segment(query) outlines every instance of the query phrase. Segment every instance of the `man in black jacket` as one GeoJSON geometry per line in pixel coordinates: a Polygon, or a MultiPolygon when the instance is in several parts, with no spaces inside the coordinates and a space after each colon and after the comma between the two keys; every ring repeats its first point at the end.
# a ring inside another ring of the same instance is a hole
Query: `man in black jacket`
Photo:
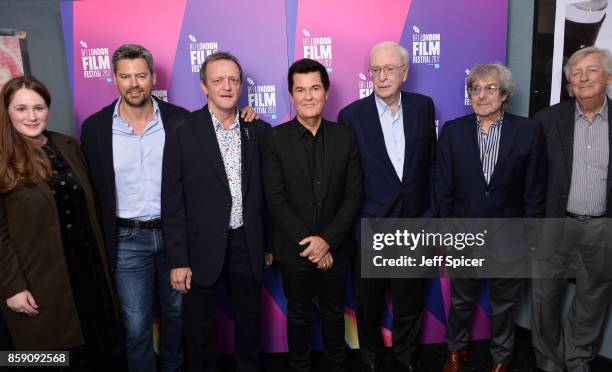
{"type": "Polygon", "coordinates": [[[215,325],[218,293],[224,279],[234,307],[235,319],[236,361],[240,372],[260,372],[260,291],[264,261],[264,248],[270,246],[265,242],[263,190],[259,149],[259,140],[269,127],[267,123],[257,120],[248,123],[241,119],[236,104],[240,96],[242,83],[242,69],[236,57],[226,52],[217,52],[207,58],[200,71],[201,87],[208,98],[208,104],[168,131],[164,157],[162,184],[162,215],[172,286],[183,294],[183,316],[185,327],[186,366],[188,371],[216,371],[215,336],[215,325]]]}
{"type": "Polygon", "coordinates": [[[268,205],[274,220],[274,258],[279,261],[283,279],[284,292],[287,299],[287,325],[290,368],[294,371],[310,371],[310,347],[309,322],[313,297],[318,296],[318,307],[323,323],[323,344],[330,371],[344,371],[345,350],[344,339],[344,297],[348,265],[355,248],[351,228],[362,202],[362,179],[356,142],[350,130],[322,118],[323,109],[328,96],[329,78],[325,67],[313,60],[303,59],[296,62],[290,67],[288,77],[289,89],[296,112],[296,118],[272,129],[264,141],[262,149],[265,194],[268,205]]]}
{"type": "Polygon", "coordinates": [[[609,164],[612,142],[610,123],[612,116],[612,101],[606,97],[606,91],[612,82],[612,56],[609,50],[588,47],[575,52],[564,67],[570,93],[576,98],[556,104],[537,113],[534,118],[542,124],[549,162],[545,212],[546,218],[565,219],[562,234],[556,230],[547,243],[558,239],[558,243],[538,247],[535,276],[540,277],[532,280],[532,338],[538,367],[548,372],[586,372],[590,371],[589,363],[597,354],[600,348],[612,290],[609,272],[610,239],[601,239],[599,232],[607,230],[607,222],[612,215],[612,168],[609,164]],[[576,278],[575,296],[566,319],[562,321],[561,311],[566,283],[565,273],[570,266],[577,266],[576,271],[568,276],[576,278]],[[603,259],[596,254],[603,254],[603,259]]]}
{"type": "Polygon", "coordinates": [[[166,131],[177,123],[178,119],[186,115],[188,111],[182,108],[159,100],[151,95],[156,79],[151,52],[139,45],[127,44],[118,48],[113,54],[114,81],[121,97],[84,121],[81,134],[82,147],[90,169],[91,178],[100,212],[109,265],[114,274],[126,331],[126,349],[129,371],[156,371],[152,337],[152,317],[153,297],[158,296],[161,306],[161,337],[160,341],[161,371],[178,371],[182,368],[181,295],[171,287],[165,247],[162,243],[160,207],[162,157],[166,131]],[[157,279],[158,294],[153,293],[157,279]]]}

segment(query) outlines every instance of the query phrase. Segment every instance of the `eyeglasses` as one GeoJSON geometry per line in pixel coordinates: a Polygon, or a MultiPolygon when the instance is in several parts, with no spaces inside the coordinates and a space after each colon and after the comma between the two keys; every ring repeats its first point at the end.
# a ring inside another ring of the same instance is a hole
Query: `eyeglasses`
{"type": "Polygon", "coordinates": [[[497,93],[500,88],[497,85],[491,84],[483,87],[479,86],[473,86],[468,88],[468,93],[473,96],[478,95],[479,95],[484,88],[485,95],[493,95],[497,93]]]}
{"type": "Polygon", "coordinates": [[[373,67],[369,70],[370,74],[373,78],[379,76],[381,72],[383,72],[388,76],[395,74],[398,71],[405,66],[407,65],[404,64],[399,66],[389,65],[382,67],[373,67]]]}

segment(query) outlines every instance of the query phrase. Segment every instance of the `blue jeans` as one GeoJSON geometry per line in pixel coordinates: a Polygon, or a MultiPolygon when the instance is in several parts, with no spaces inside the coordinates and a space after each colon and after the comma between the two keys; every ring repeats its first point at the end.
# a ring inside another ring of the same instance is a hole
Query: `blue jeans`
{"type": "Polygon", "coordinates": [[[129,372],[156,372],[152,333],[153,317],[152,316],[154,293],[157,284],[159,302],[161,307],[160,344],[160,371],[180,371],[183,363],[182,338],[181,294],[171,287],[169,269],[166,258],[166,252],[163,247],[161,229],[124,228],[118,227],[118,248],[115,278],[126,331],[126,349],[129,372]]]}

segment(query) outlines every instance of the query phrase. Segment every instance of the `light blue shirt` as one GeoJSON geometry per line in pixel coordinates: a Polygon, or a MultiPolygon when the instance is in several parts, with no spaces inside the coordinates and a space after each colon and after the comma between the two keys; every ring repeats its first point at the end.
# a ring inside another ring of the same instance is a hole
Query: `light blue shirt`
{"type": "Polygon", "coordinates": [[[113,115],[112,130],[113,163],[114,167],[117,205],[117,217],[126,219],[147,220],[160,218],[161,181],[163,150],[165,142],[165,133],[158,105],[156,101],[152,99],[154,111],[153,119],[147,124],[142,135],[137,135],[119,115],[119,107],[121,100],[116,103],[113,115]]]}
{"type": "Polygon", "coordinates": [[[390,107],[382,99],[375,95],[375,100],[378,113],[382,128],[387,153],[395,169],[397,175],[400,180],[402,180],[403,172],[405,149],[405,140],[404,131],[403,114],[401,102],[401,97],[398,103],[395,117],[394,118],[390,107]]]}

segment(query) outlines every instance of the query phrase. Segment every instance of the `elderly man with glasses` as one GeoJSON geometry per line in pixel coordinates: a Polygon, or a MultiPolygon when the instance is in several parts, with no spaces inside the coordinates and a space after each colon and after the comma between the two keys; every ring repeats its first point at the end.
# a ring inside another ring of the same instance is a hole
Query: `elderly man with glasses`
{"type": "MultiPolygon", "coordinates": [[[[439,137],[435,191],[436,200],[440,218],[527,218],[542,217],[544,213],[546,178],[545,148],[540,127],[536,121],[505,112],[504,108],[514,89],[512,74],[507,67],[497,64],[483,64],[474,66],[468,77],[468,87],[473,113],[446,123],[439,137]]],[[[514,312],[524,280],[515,278],[492,278],[488,280],[491,310],[491,333],[490,349],[493,361],[491,372],[504,372],[509,370],[514,344],[514,312]]],[[[442,372],[461,372],[461,363],[466,360],[470,329],[474,305],[481,287],[480,278],[461,278],[451,279],[451,304],[446,338],[449,352],[442,372]]],[[[492,251],[493,258],[511,264],[526,258],[526,250],[521,250],[513,241],[512,252],[503,252],[492,251]]]]}
{"type": "MultiPolygon", "coordinates": [[[[435,163],[436,133],[433,101],[428,97],[419,94],[400,91],[408,75],[408,51],[395,42],[385,41],[373,47],[369,58],[371,75],[373,79],[374,93],[349,105],[340,112],[338,122],[352,128],[358,143],[363,170],[364,200],[356,225],[356,238],[360,238],[360,218],[415,218],[432,216],[430,192],[435,163]]],[[[421,326],[423,303],[423,279],[387,278],[361,278],[360,257],[356,261],[358,308],[357,312],[358,328],[363,371],[381,371],[380,355],[384,348],[380,327],[386,290],[390,286],[393,308],[392,336],[394,356],[401,370],[414,371],[414,357],[421,326]]]]}

